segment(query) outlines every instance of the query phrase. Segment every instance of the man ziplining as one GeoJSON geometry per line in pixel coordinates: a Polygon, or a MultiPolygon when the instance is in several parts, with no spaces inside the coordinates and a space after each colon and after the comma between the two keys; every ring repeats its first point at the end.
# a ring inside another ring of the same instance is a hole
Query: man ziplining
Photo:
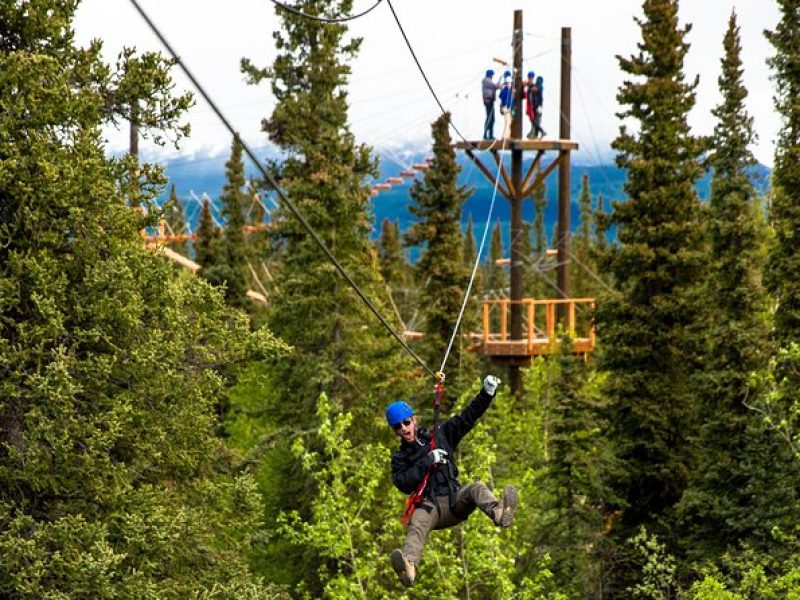
{"type": "Polygon", "coordinates": [[[457,478],[458,474],[453,453],[461,440],[474,426],[490,405],[501,382],[497,377],[490,375],[485,378],[481,390],[465,409],[432,430],[435,434],[419,427],[412,407],[404,401],[393,402],[386,409],[386,420],[401,440],[400,447],[392,456],[391,465],[393,483],[402,493],[411,494],[402,520],[408,527],[403,550],[396,549],[391,555],[391,563],[402,584],[408,587],[413,585],[425,541],[430,531],[454,526],[464,521],[477,507],[498,526],[507,527],[512,523],[517,502],[517,492],[511,484],[506,487],[499,502],[484,483],[478,481],[461,488],[457,478]]]}

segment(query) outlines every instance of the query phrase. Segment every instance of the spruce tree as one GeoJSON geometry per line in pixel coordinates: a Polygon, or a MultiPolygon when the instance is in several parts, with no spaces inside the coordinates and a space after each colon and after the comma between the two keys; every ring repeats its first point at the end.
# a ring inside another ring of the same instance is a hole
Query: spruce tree
{"type": "Polygon", "coordinates": [[[712,141],[710,164],[714,169],[708,213],[710,241],[710,270],[705,294],[713,319],[706,324],[709,346],[703,358],[704,376],[698,390],[701,401],[699,447],[699,462],[680,507],[689,539],[685,540],[687,552],[697,558],[716,558],[743,542],[762,545],[770,541],[766,533],[781,522],[796,522],[796,510],[786,510],[797,505],[796,493],[779,481],[797,473],[779,440],[765,435],[758,416],[746,409],[750,374],[766,367],[768,327],[768,301],[761,279],[764,262],[765,225],[748,171],[756,162],[749,148],[755,139],[752,120],[745,107],[747,92],[742,79],[741,47],[736,15],[732,12],[725,37],[721,74],[718,80],[723,102],[712,111],[717,120],[712,141]]]}
{"type": "Polygon", "coordinates": [[[478,267],[475,271],[475,275],[472,287],[471,294],[475,302],[473,305],[473,310],[475,314],[479,314],[480,308],[480,304],[479,300],[483,295],[483,273],[477,255],[478,250],[473,221],[471,212],[468,216],[467,227],[464,236],[464,241],[462,255],[465,266],[470,274],[474,270],[476,261],[478,261],[478,267]]]}
{"type": "MultiPolygon", "coordinates": [[[[546,264],[546,253],[548,246],[548,242],[547,235],[545,231],[545,214],[547,199],[547,188],[544,182],[534,190],[532,194],[535,214],[532,235],[532,249],[531,262],[540,270],[544,269],[546,264]]],[[[532,295],[537,298],[541,298],[552,296],[551,287],[544,282],[541,272],[537,271],[536,273],[532,273],[532,295]]]]}
{"type": "MultiPolygon", "coordinates": [[[[274,168],[283,189],[361,289],[386,316],[391,312],[379,301],[386,295],[369,235],[371,229],[368,178],[377,176],[377,166],[368,147],[357,143],[348,127],[347,77],[362,40],[349,37],[347,25],[317,22],[285,10],[276,9],[281,26],[273,35],[278,53],[270,68],[258,68],[245,58],[241,63],[252,84],[268,81],[276,101],[272,114],[262,122],[265,132],[286,158],[274,168]]],[[[337,411],[350,410],[354,415],[353,438],[367,439],[371,430],[382,425],[377,417],[385,405],[398,396],[397,386],[415,377],[414,365],[351,289],[303,227],[284,205],[274,211],[269,243],[278,255],[269,319],[271,329],[293,347],[293,352],[274,366],[271,373],[274,393],[265,399],[265,409],[274,421],[291,432],[309,428],[318,396],[324,392],[337,411]]],[[[268,526],[274,528],[283,510],[298,508],[307,516],[314,491],[309,479],[299,475],[299,466],[287,447],[277,447],[269,458],[273,479],[266,491],[268,503],[265,518],[268,526]]],[[[271,544],[263,561],[266,576],[305,584],[310,595],[320,594],[318,565],[314,554],[289,552],[284,542],[271,544]]],[[[350,14],[353,4],[352,0],[303,0],[292,5],[305,14],[333,16],[350,14]]]]}
{"type": "Polygon", "coordinates": [[[245,553],[259,518],[258,496],[250,476],[230,477],[235,463],[212,432],[215,421],[212,407],[230,373],[224,366],[245,360],[249,350],[274,347],[266,335],[251,336],[241,316],[228,311],[219,295],[200,279],[179,271],[140,243],[141,215],[124,205],[128,196],[148,207],[162,191],[164,181],[151,166],[105,156],[101,128],[109,123],[111,100],[135,99],[165,137],[177,135],[168,112],[171,81],[166,62],[152,54],[127,81],[128,91],[116,87],[122,74],[100,60],[100,43],[76,48],[71,28],[76,2],[34,0],[2,3],[2,52],[0,56],[0,161],[3,165],[0,187],[0,360],[3,368],[0,398],[0,598],[255,597],[271,594],[249,576],[245,553]],[[139,185],[129,186],[139,170],[139,185]]]}
{"type": "MultiPolygon", "coordinates": [[[[457,162],[449,133],[449,113],[445,113],[432,123],[432,149],[433,159],[423,178],[414,181],[409,192],[412,202],[407,209],[418,219],[405,235],[405,243],[410,246],[419,246],[423,249],[416,265],[417,280],[421,290],[420,298],[426,317],[424,345],[424,355],[430,364],[441,365],[460,310],[470,273],[463,261],[463,240],[460,224],[462,206],[470,192],[466,187],[457,185],[457,178],[461,169],[457,162]]],[[[451,352],[451,364],[459,364],[460,344],[454,343],[451,352]]]]}
{"type": "Polygon", "coordinates": [[[380,263],[381,275],[388,285],[392,287],[404,287],[408,283],[406,277],[406,263],[398,223],[387,218],[382,221],[378,247],[378,255],[380,263]]]}
{"type": "Polygon", "coordinates": [[[552,554],[554,575],[559,583],[559,590],[571,597],[589,598],[597,591],[593,573],[596,568],[592,563],[593,556],[586,550],[594,545],[597,532],[603,528],[599,501],[607,496],[604,487],[603,478],[610,461],[609,448],[602,435],[607,423],[597,419],[597,408],[600,402],[597,382],[592,380],[592,372],[583,358],[572,354],[572,340],[565,335],[560,341],[551,372],[554,378],[547,386],[553,405],[549,412],[546,461],[537,486],[546,505],[541,507],[542,526],[539,532],[543,549],[552,554]]]}
{"type": "Polygon", "coordinates": [[[607,249],[609,244],[608,237],[608,216],[605,207],[605,200],[602,193],[598,193],[594,213],[595,234],[594,253],[595,262],[598,254],[602,255],[607,249]]]}
{"type": "Polygon", "coordinates": [[[689,45],[683,40],[691,28],[678,26],[678,3],[674,0],[644,0],[644,18],[637,20],[643,33],[638,53],[628,58],[617,57],[621,68],[630,78],[619,89],[618,100],[625,107],[620,118],[638,121],[635,134],[623,125],[612,146],[619,152],[616,163],[627,170],[626,201],[615,204],[611,222],[616,226],[618,242],[603,259],[607,270],[614,280],[619,293],[605,296],[598,304],[596,320],[601,341],[600,368],[609,372],[604,391],[610,403],[611,440],[621,468],[609,482],[626,507],[614,533],[617,540],[626,538],[640,526],[669,527],[668,513],[680,499],[695,457],[691,443],[696,431],[696,400],[692,386],[698,352],[696,329],[703,318],[693,296],[701,277],[703,264],[702,232],[698,220],[699,204],[693,185],[702,172],[698,159],[704,144],[691,134],[686,118],[694,103],[696,82],[686,83],[682,64],[689,45]]]}
{"type": "Polygon", "coordinates": [[[592,251],[592,236],[593,224],[592,199],[588,172],[583,174],[581,182],[581,187],[578,199],[578,204],[580,212],[578,231],[572,236],[571,249],[572,257],[570,258],[572,283],[572,296],[577,297],[591,297],[595,295],[595,281],[589,271],[594,272],[591,255],[592,251]]]}
{"type": "MultiPolygon", "coordinates": [[[[367,146],[356,143],[348,128],[346,85],[352,59],[356,56],[362,40],[348,37],[347,25],[321,23],[278,9],[283,26],[273,34],[279,52],[270,69],[257,68],[246,58],[241,65],[254,85],[268,78],[277,103],[271,116],[263,123],[271,141],[288,154],[278,170],[283,189],[354,279],[376,301],[381,295],[382,280],[370,250],[369,191],[364,179],[376,175],[376,165],[367,146]]],[[[396,344],[358,299],[294,216],[284,207],[279,208],[270,235],[281,252],[281,268],[275,275],[278,290],[271,319],[275,331],[296,349],[293,358],[284,363],[285,370],[280,377],[292,401],[277,401],[277,411],[291,418],[310,414],[318,395],[325,391],[333,403],[360,408],[371,416],[372,409],[364,403],[357,390],[371,388],[373,402],[380,402],[385,373],[378,374],[381,364],[364,360],[375,352],[383,355],[396,344]]],[[[349,13],[352,0],[306,0],[295,7],[308,14],[333,15],[349,13]]]]}
{"type": "MultiPolygon", "coordinates": [[[[170,193],[167,201],[162,208],[163,217],[168,226],[168,234],[180,235],[186,233],[186,228],[183,204],[177,194],[174,183],[170,188],[170,193]]],[[[188,241],[176,241],[168,244],[171,249],[187,257],[189,245],[188,241]]]]}
{"type": "Polygon", "coordinates": [[[547,188],[544,182],[533,191],[532,196],[534,204],[535,216],[533,227],[533,251],[537,257],[544,257],[548,244],[545,228],[545,211],[547,199],[547,188]]]}
{"type": "Polygon", "coordinates": [[[504,257],[504,253],[502,233],[502,227],[499,219],[493,228],[490,243],[490,248],[488,260],[485,266],[484,285],[486,292],[496,296],[502,297],[506,292],[507,284],[507,278],[505,270],[503,266],[498,264],[498,261],[504,257]]]}
{"type": "Polygon", "coordinates": [[[391,300],[395,304],[405,325],[410,317],[411,318],[414,307],[413,299],[411,267],[406,260],[398,222],[384,219],[381,226],[381,234],[378,241],[378,257],[382,276],[387,286],[387,293],[391,295],[391,300]]]}
{"type": "Polygon", "coordinates": [[[245,182],[242,144],[238,137],[234,136],[230,157],[226,164],[226,181],[220,198],[225,225],[222,234],[219,238],[212,263],[204,267],[202,274],[212,283],[219,286],[224,285],[226,299],[231,305],[243,308],[249,304],[246,294],[248,287],[248,250],[243,229],[246,223],[245,217],[248,203],[248,199],[244,190],[245,182]]]}
{"type": "Polygon", "coordinates": [[[477,257],[477,245],[474,228],[472,213],[469,213],[468,217],[466,230],[464,236],[464,242],[462,254],[465,266],[471,271],[477,257]]]}
{"type": "MultiPolygon", "coordinates": [[[[800,105],[798,101],[800,91],[800,0],[777,0],[781,11],[781,19],[773,31],[766,32],[767,38],[776,50],[775,55],[768,60],[776,86],[776,107],[782,119],[782,125],[777,142],[772,180],[772,202],[769,217],[775,233],[775,241],[770,251],[766,280],[767,285],[776,302],[773,335],[778,346],[785,349],[800,337],[800,252],[796,243],[800,236],[800,105]]],[[[800,382],[800,366],[789,360],[781,360],[777,367],[779,380],[785,377],[795,389],[800,382]]],[[[791,357],[793,353],[781,353],[782,357],[791,357]]],[[[792,420],[798,426],[800,420],[795,416],[792,420]]]]}
{"type": "Polygon", "coordinates": [[[800,107],[797,100],[800,95],[800,77],[798,66],[800,62],[800,40],[797,34],[800,21],[800,3],[796,0],[778,0],[782,17],[775,30],[766,34],[777,53],[768,61],[773,70],[773,78],[777,85],[776,106],[782,118],[782,126],[777,144],[772,182],[772,204],[770,215],[776,238],[770,253],[767,274],[767,285],[777,303],[774,318],[773,336],[779,347],[770,371],[775,383],[775,405],[770,412],[777,415],[782,427],[789,432],[800,432],[800,413],[797,409],[796,390],[800,381],[800,355],[797,351],[797,340],[800,327],[800,311],[797,304],[800,291],[797,278],[800,271],[800,255],[795,244],[800,232],[800,131],[800,107]]]}
{"type": "Polygon", "coordinates": [[[210,200],[204,199],[203,201],[199,225],[196,231],[196,239],[194,243],[195,256],[195,260],[202,268],[206,268],[210,267],[214,264],[219,234],[219,230],[214,221],[210,206],[210,200]]]}

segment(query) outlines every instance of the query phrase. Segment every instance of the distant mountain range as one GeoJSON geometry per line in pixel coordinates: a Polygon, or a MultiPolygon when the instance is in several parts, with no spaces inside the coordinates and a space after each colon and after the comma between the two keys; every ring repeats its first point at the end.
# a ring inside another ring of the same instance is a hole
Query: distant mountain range
{"type": "MultiPolygon", "coordinates": [[[[189,226],[195,228],[199,219],[200,206],[197,200],[205,194],[217,203],[224,183],[226,155],[192,160],[179,159],[165,163],[166,174],[185,205],[189,226]]],[[[571,173],[572,218],[571,223],[573,229],[579,226],[577,200],[583,175],[588,174],[593,197],[602,194],[607,212],[612,201],[625,199],[623,188],[626,172],[613,164],[583,165],[573,163],[571,173]]],[[[464,206],[462,221],[464,225],[471,214],[477,236],[482,232],[493,190],[493,183],[481,175],[466,156],[460,153],[457,160],[462,168],[460,183],[474,189],[473,193],[464,206]]],[[[406,230],[415,219],[407,210],[410,182],[395,186],[373,198],[374,236],[380,231],[380,224],[384,218],[399,221],[401,231],[406,230]]],[[[425,155],[421,153],[406,153],[400,158],[394,153],[380,157],[381,182],[388,177],[398,176],[402,169],[424,160],[425,155]]],[[[547,180],[547,204],[545,216],[545,231],[552,232],[557,219],[557,168],[547,180]]],[[[767,192],[771,169],[759,164],[753,171],[753,181],[760,193],[767,192]]],[[[494,208],[492,220],[507,223],[510,219],[510,203],[499,196],[494,208]]],[[[709,196],[711,175],[707,174],[695,185],[702,200],[709,196]]],[[[527,201],[523,203],[523,218],[530,221],[534,219],[534,203],[527,201]]],[[[246,168],[247,177],[257,177],[257,170],[249,164],[246,168]]],[[[158,202],[163,204],[168,194],[169,186],[158,202]]],[[[490,160],[487,164],[490,170],[494,163],[490,160]]],[[[266,155],[266,150],[257,154],[266,155]]]]}

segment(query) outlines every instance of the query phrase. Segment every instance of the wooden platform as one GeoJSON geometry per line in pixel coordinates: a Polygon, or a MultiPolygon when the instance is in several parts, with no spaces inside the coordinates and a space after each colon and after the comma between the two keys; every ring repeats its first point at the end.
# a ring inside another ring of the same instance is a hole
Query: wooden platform
{"type": "Polygon", "coordinates": [[[559,343],[557,331],[556,306],[567,305],[567,320],[565,324],[572,337],[572,353],[583,355],[593,351],[595,347],[595,332],[589,316],[583,319],[583,331],[577,331],[576,306],[591,311],[595,305],[595,298],[539,299],[527,298],[516,302],[506,299],[483,301],[483,333],[479,345],[480,351],[489,357],[493,363],[524,366],[529,365],[533,357],[549,354],[556,350],[559,343]],[[510,319],[510,309],[513,304],[521,305],[523,320],[523,332],[522,339],[510,339],[509,325],[510,319]]]}
{"type": "Polygon", "coordinates": [[[453,147],[462,150],[494,150],[499,151],[506,150],[567,151],[578,150],[579,144],[573,140],[551,139],[518,139],[502,140],[498,139],[496,140],[484,140],[453,143],[453,147]]]}

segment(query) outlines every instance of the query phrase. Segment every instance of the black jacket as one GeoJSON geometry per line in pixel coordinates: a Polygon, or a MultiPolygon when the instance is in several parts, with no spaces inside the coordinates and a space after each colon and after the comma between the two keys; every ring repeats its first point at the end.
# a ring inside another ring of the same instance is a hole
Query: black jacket
{"type": "MultiPolygon", "coordinates": [[[[412,494],[421,483],[432,462],[429,457],[431,432],[418,428],[416,441],[412,443],[401,441],[400,449],[393,454],[391,464],[393,484],[404,494],[412,494]]],[[[444,449],[448,454],[450,476],[457,487],[458,470],[454,461],[454,452],[459,442],[474,426],[476,422],[488,408],[493,398],[483,388],[462,412],[441,424],[436,437],[436,448],[444,449]]],[[[447,466],[441,465],[434,470],[425,491],[426,497],[447,495],[449,491],[447,466]]]]}

